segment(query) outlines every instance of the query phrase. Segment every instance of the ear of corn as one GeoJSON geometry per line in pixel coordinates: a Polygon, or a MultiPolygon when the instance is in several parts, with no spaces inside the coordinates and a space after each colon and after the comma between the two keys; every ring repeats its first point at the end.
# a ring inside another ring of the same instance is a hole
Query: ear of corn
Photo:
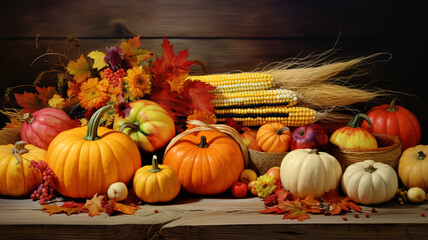
{"type": "Polygon", "coordinates": [[[189,76],[189,79],[194,80],[198,80],[209,84],[217,88],[211,92],[214,94],[240,92],[270,89],[273,85],[274,79],[271,74],[263,73],[255,73],[244,73],[222,74],[217,74],[197,76],[189,76]]]}
{"type": "Polygon", "coordinates": [[[216,110],[216,118],[218,122],[225,122],[227,118],[231,118],[235,121],[240,122],[245,126],[260,126],[267,123],[272,122],[280,122],[287,126],[301,126],[301,125],[313,123],[317,121],[317,111],[313,109],[305,107],[285,107],[276,106],[272,107],[250,108],[242,109],[238,108],[228,109],[220,109],[216,110]]]}

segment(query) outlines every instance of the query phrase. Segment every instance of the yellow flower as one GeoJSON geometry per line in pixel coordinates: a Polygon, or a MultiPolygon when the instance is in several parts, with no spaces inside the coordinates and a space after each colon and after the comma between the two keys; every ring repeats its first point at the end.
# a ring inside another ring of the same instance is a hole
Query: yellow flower
{"type": "MultiPolygon", "coordinates": [[[[216,123],[216,119],[215,114],[195,109],[192,114],[187,117],[187,120],[198,120],[207,124],[214,124],[216,123]]],[[[187,129],[191,129],[199,126],[196,126],[198,125],[188,124],[186,125],[187,129]]]]}
{"type": "Polygon", "coordinates": [[[89,110],[100,108],[106,104],[110,98],[110,96],[107,92],[109,87],[108,80],[104,79],[100,81],[96,78],[91,78],[81,84],[81,88],[80,86],[81,91],[78,96],[81,106],[89,110]]]}
{"type": "Polygon", "coordinates": [[[60,109],[63,108],[63,107],[65,103],[65,99],[63,98],[58,94],[54,94],[54,96],[50,99],[49,99],[48,103],[51,107],[60,109]]]}
{"type": "Polygon", "coordinates": [[[275,184],[275,180],[274,176],[264,174],[266,175],[259,176],[256,181],[255,187],[258,194],[258,196],[263,198],[268,196],[272,194],[278,186],[275,184]]]}
{"type": "Polygon", "coordinates": [[[131,69],[127,70],[127,76],[125,77],[125,81],[126,81],[128,85],[129,91],[133,97],[137,98],[140,97],[144,97],[145,94],[149,94],[151,91],[151,84],[150,75],[144,71],[142,67],[139,67],[135,66],[131,69]]]}

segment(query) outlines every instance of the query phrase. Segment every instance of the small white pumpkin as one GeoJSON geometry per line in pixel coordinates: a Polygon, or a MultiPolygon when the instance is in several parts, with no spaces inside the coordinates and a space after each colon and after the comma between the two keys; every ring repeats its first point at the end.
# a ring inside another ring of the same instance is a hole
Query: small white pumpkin
{"type": "Polygon", "coordinates": [[[124,182],[116,182],[112,184],[111,184],[108,189],[107,194],[110,199],[114,199],[117,201],[121,201],[126,199],[128,195],[128,189],[124,182]]]}
{"type": "Polygon", "coordinates": [[[364,161],[355,163],[347,167],[342,177],[342,188],[345,194],[347,194],[352,201],[366,205],[378,204],[386,202],[393,198],[398,188],[398,179],[396,171],[389,165],[371,160],[366,160],[364,161]]]}
{"type": "Polygon", "coordinates": [[[325,192],[337,189],[339,185],[342,172],[341,166],[335,157],[325,152],[319,152],[315,149],[297,149],[288,153],[281,162],[280,171],[281,182],[282,182],[284,189],[289,190],[295,197],[304,198],[311,194],[317,198],[323,196],[325,192]]]}

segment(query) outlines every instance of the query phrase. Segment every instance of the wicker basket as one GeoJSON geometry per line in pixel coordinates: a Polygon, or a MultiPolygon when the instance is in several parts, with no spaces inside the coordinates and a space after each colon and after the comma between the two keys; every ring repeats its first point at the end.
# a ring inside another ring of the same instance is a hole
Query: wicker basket
{"type": "Polygon", "coordinates": [[[374,149],[363,150],[347,148],[340,147],[334,144],[330,144],[328,152],[338,160],[341,165],[343,170],[350,165],[358,162],[370,159],[375,161],[384,163],[389,165],[395,169],[397,169],[399,159],[401,155],[401,143],[398,137],[393,137],[388,135],[382,134],[374,134],[376,138],[378,144],[378,148],[374,149]]]}
{"type": "Polygon", "coordinates": [[[249,154],[249,167],[255,171],[258,175],[259,176],[265,174],[271,167],[280,166],[283,159],[288,152],[276,153],[270,153],[258,151],[248,148],[249,154]]]}
{"type": "Polygon", "coordinates": [[[21,129],[19,128],[4,128],[0,130],[0,145],[14,144],[21,139],[21,129]]]}

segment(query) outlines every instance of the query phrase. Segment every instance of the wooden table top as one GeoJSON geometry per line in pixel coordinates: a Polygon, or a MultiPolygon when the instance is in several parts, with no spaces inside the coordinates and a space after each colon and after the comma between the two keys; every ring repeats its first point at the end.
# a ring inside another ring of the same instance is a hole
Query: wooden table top
{"type": "Polygon", "coordinates": [[[376,206],[376,213],[371,212],[372,206],[362,206],[364,213],[358,213],[359,218],[354,217],[355,211],[342,215],[328,216],[310,214],[311,218],[302,222],[295,220],[282,220],[283,215],[263,214],[258,213],[265,208],[262,199],[257,197],[249,197],[241,199],[237,199],[226,196],[204,197],[184,195],[179,195],[175,200],[167,204],[142,204],[140,209],[133,215],[123,215],[110,217],[104,213],[98,216],[90,217],[86,214],[71,215],[57,214],[51,216],[41,210],[43,206],[29,199],[20,199],[0,198],[0,239],[140,239],[266,239],[270,238],[305,239],[332,239],[337,238],[364,239],[428,239],[428,202],[420,204],[406,203],[403,207],[394,201],[376,206]],[[369,218],[364,217],[365,212],[369,214],[369,218]],[[424,213],[427,217],[423,217],[420,213],[424,213]],[[342,218],[347,217],[347,222],[342,218]]]}

